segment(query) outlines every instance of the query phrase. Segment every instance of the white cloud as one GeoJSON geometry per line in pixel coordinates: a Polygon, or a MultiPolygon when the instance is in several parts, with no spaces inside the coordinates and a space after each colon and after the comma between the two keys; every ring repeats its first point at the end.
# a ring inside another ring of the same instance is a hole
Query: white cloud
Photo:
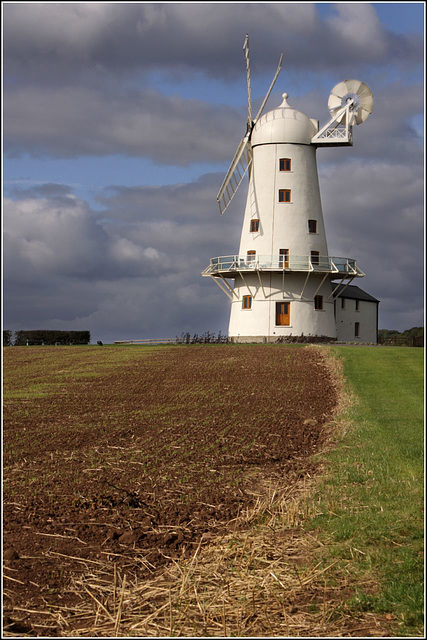
{"type": "Polygon", "coordinates": [[[326,22],[331,30],[331,36],[340,41],[346,48],[346,55],[349,51],[356,55],[369,56],[371,60],[383,60],[387,53],[388,47],[387,34],[380,22],[373,6],[367,3],[335,3],[331,6],[336,10],[337,14],[327,19],[326,22]]]}

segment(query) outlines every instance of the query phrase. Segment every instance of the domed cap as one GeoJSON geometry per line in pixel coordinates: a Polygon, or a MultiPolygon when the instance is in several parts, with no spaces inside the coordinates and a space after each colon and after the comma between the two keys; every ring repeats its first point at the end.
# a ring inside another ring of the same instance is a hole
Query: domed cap
{"type": "Polygon", "coordinates": [[[289,143],[310,144],[312,138],[318,130],[318,125],[317,121],[311,119],[301,112],[291,107],[287,101],[288,93],[282,94],[283,101],[281,105],[277,108],[264,114],[256,123],[252,132],[251,141],[252,146],[271,143],[289,143]]]}

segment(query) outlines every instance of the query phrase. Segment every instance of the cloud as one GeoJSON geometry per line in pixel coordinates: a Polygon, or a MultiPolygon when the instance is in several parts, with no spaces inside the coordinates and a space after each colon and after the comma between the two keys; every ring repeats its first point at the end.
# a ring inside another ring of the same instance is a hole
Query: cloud
{"type": "Polygon", "coordinates": [[[369,56],[370,60],[384,60],[388,50],[388,40],[387,33],[382,26],[373,6],[369,4],[338,3],[333,5],[336,10],[336,14],[331,17],[326,19],[326,25],[329,27],[330,33],[334,35],[335,39],[345,44],[346,55],[369,56]]]}
{"type": "Polygon", "coordinates": [[[5,101],[4,117],[6,122],[5,145],[11,155],[28,153],[39,156],[68,157],[119,154],[142,157],[149,157],[160,164],[181,165],[197,162],[220,162],[230,153],[227,144],[230,137],[239,141],[234,132],[244,133],[244,121],[236,109],[210,105],[201,101],[187,100],[177,97],[166,97],[153,91],[140,92],[136,91],[113,95],[83,87],[63,89],[58,88],[46,90],[40,87],[9,88],[5,101]]]}
{"type": "MultiPolygon", "coordinates": [[[[91,330],[94,339],[108,340],[143,337],[174,337],[184,331],[197,332],[227,330],[229,302],[211,281],[200,276],[212,256],[234,254],[238,249],[246,187],[244,182],[226,215],[220,216],[212,206],[212,199],[222,175],[209,174],[189,184],[154,187],[108,189],[102,199],[104,210],[94,212],[87,203],[75,197],[65,186],[45,185],[22,192],[16,201],[6,201],[5,236],[5,326],[28,329],[28,317],[33,326],[52,328],[82,328],[91,330]]],[[[356,283],[380,300],[380,325],[402,329],[422,323],[423,210],[422,206],[423,176],[421,168],[388,163],[363,164],[357,161],[336,165],[324,164],[320,170],[320,183],[330,254],[354,258],[368,276],[356,283]]]]}
{"type": "Polygon", "coordinates": [[[402,166],[398,163],[360,163],[356,161],[342,165],[326,166],[320,170],[320,181],[324,214],[330,254],[354,258],[367,276],[356,283],[380,300],[380,325],[385,328],[408,328],[414,324],[423,325],[424,221],[423,192],[424,180],[422,165],[402,166]],[[397,310],[399,314],[395,321],[397,310]]]}
{"type": "MultiPolygon", "coordinates": [[[[207,201],[198,215],[186,216],[185,202],[181,197],[174,209],[163,201],[162,189],[153,189],[148,205],[140,198],[140,217],[127,218],[121,214],[127,211],[128,202],[138,200],[134,190],[121,188],[105,199],[106,208],[103,212],[95,211],[63,185],[39,185],[31,189],[14,192],[15,200],[5,199],[4,247],[5,287],[5,325],[16,329],[34,326],[49,328],[72,328],[77,326],[91,330],[94,338],[106,341],[164,333],[164,337],[173,337],[183,331],[226,330],[228,319],[228,300],[211,282],[201,277],[201,272],[208,264],[211,257],[227,247],[231,253],[237,245],[240,225],[237,217],[226,220],[216,210],[213,216],[207,201]],[[228,227],[228,243],[224,241],[224,230],[228,227]]],[[[198,193],[206,189],[205,180],[201,179],[192,185],[177,185],[168,188],[176,193],[182,190],[200,200],[198,193]]],[[[206,182],[213,181],[209,175],[206,182]]]]}
{"type": "MultiPolygon", "coordinates": [[[[416,78],[424,58],[422,36],[393,34],[383,27],[372,4],[331,3],[325,18],[312,3],[32,3],[9,3],[4,6],[5,149],[30,175],[11,175],[11,198],[4,201],[5,323],[12,328],[88,328],[96,339],[108,340],[148,336],[171,337],[182,331],[226,330],[230,303],[221,291],[200,273],[212,256],[234,254],[238,248],[247,183],[246,178],[225,216],[219,216],[215,199],[224,172],[201,175],[197,164],[229,163],[245,128],[245,94],[241,98],[241,108],[218,103],[236,104],[235,79],[244,84],[243,38],[250,33],[253,80],[270,77],[283,50],[285,73],[294,74],[295,92],[289,103],[325,124],[328,118],[326,80],[356,77],[368,82],[374,94],[374,111],[365,124],[355,128],[352,149],[320,149],[318,155],[321,188],[330,253],[356,258],[367,276],[358,284],[380,299],[380,325],[401,330],[422,322],[423,208],[423,141],[413,123],[423,111],[423,86],[416,78]],[[86,183],[78,162],[82,156],[112,156],[118,159],[114,184],[97,176],[96,182],[107,186],[98,198],[96,211],[84,198],[78,198],[70,185],[33,179],[40,176],[41,157],[76,159],[72,176],[82,194],[86,183]],[[120,156],[151,159],[161,186],[139,185],[128,188],[120,167],[120,156]],[[189,182],[173,184],[173,166],[188,167],[189,182]],[[211,104],[212,86],[222,91],[211,104]]],[[[268,102],[273,107],[281,102],[279,90],[268,102]]]]}
{"type": "Polygon", "coordinates": [[[254,72],[271,72],[280,52],[284,51],[287,63],[298,69],[308,64],[312,70],[345,68],[350,62],[354,66],[387,64],[392,53],[398,53],[402,64],[420,63],[423,50],[422,36],[402,37],[387,31],[380,23],[372,5],[340,3],[330,5],[335,15],[325,19],[320,16],[314,3],[237,3],[223,4],[201,3],[66,3],[12,4],[4,6],[5,70],[7,78],[19,76],[48,83],[68,83],[73,75],[104,80],[107,74],[117,75],[163,69],[181,72],[198,71],[221,78],[234,78],[242,74],[242,60],[235,41],[242,42],[246,32],[250,34],[255,54],[253,65],[254,72]]]}
{"type": "Polygon", "coordinates": [[[63,278],[65,282],[70,279],[90,281],[120,279],[124,277],[155,277],[166,272],[170,266],[157,250],[141,242],[137,245],[130,239],[107,233],[97,219],[100,214],[91,209],[88,204],[75,196],[64,187],[45,185],[45,188],[36,188],[23,194],[19,200],[4,199],[4,224],[5,272],[7,287],[11,288],[20,284],[35,286],[47,280],[63,278]]]}
{"type": "MultiPolygon", "coordinates": [[[[5,148],[9,155],[14,156],[24,153],[40,156],[62,157],[101,156],[116,154],[149,158],[160,165],[187,165],[199,162],[217,162],[230,161],[244,130],[244,117],[239,110],[228,107],[208,104],[200,100],[187,100],[176,97],[166,97],[154,91],[140,92],[135,91],[113,96],[82,87],[74,89],[49,89],[27,87],[10,89],[7,94],[4,107],[5,131],[5,148]]],[[[413,161],[423,143],[411,120],[423,110],[423,90],[422,85],[394,82],[390,87],[374,89],[374,112],[364,124],[355,128],[354,152],[361,157],[383,159],[398,151],[401,162],[413,161]]],[[[330,116],[326,107],[328,95],[313,92],[306,95],[290,98],[290,104],[325,124],[330,116]]],[[[336,157],[337,150],[322,151],[324,159],[336,157]]],[[[271,98],[271,104],[280,104],[279,96],[271,98]]]]}

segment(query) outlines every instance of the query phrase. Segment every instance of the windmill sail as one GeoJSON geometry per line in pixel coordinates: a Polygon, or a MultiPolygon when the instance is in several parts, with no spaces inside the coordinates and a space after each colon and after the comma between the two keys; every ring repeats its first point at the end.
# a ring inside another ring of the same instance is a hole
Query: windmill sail
{"type": "Polygon", "coordinates": [[[222,184],[218,194],[217,199],[221,215],[223,214],[230,203],[252,161],[252,152],[249,141],[250,133],[249,131],[248,134],[241,140],[231,164],[222,184]]]}
{"type": "Polygon", "coordinates": [[[248,109],[247,132],[245,136],[241,141],[239,145],[229,168],[217,196],[217,200],[221,215],[225,212],[240,184],[252,161],[252,149],[250,144],[250,140],[253,128],[264,108],[276,81],[282,67],[283,54],[281,54],[278,66],[272,82],[254,120],[252,118],[251,88],[250,79],[249,39],[247,34],[245,40],[243,47],[245,54],[248,96],[248,109]]]}
{"type": "Polygon", "coordinates": [[[282,68],[283,54],[281,54],[278,66],[269,89],[261,105],[255,118],[254,122],[256,122],[261,115],[264,108],[269,97],[274,86],[278,76],[282,68]]]}
{"type": "Polygon", "coordinates": [[[248,127],[252,127],[252,110],[251,95],[250,72],[249,48],[249,38],[247,34],[245,40],[243,47],[245,53],[246,69],[247,79],[248,101],[248,127]]]}

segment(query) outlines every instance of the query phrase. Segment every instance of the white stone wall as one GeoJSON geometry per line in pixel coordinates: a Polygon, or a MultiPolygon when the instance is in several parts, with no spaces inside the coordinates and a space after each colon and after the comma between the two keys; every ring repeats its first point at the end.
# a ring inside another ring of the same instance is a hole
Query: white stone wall
{"type": "Polygon", "coordinates": [[[291,256],[307,256],[312,250],[319,251],[320,256],[328,256],[328,251],[321,202],[316,160],[316,151],[315,146],[291,144],[269,144],[254,147],[253,171],[250,176],[248,194],[242,230],[239,255],[246,255],[248,250],[255,250],[258,255],[278,255],[280,249],[288,248],[291,256]],[[291,203],[282,203],[278,201],[279,189],[291,189],[291,203]],[[291,159],[291,172],[279,172],[279,161],[282,157],[291,159]],[[250,221],[254,218],[260,219],[260,227],[257,233],[250,232],[250,221]],[[317,234],[308,233],[308,219],[317,220],[317,234]]]}
{"type": "Polygon", "coordinates": [[[280,336],[298,336],[303,335],[336,337],[336,330],[334,314],[334,306],[332,299],[328,300],[332,290],[330,282],[327,278],[318,291],[316,292],[324,276],[310,275],[301,300],[300,295],[307,274],[303,273],[291,274],[286,272],[283,280],[281,273],[264,272],[260,274],[264,290],[263,292],[257,274],[244,274],[245,284],[240,276],[236,278],[235,291],[239,298],[232,301],[229,328],[228,334],[230,338],[242,336],[260,336],[276,338],[280,336]],[[290,301],[290,326],[276,326],[276,302],[290,301]],[[314,293],[323,296],[323,310],[314,309],[314,293]],[[252,295],[252,306],[250,310],[242,308],[242,300],[244,295],[252,295]]]}
{"type": "Polygon", "coordinates": [[[345,302],[344,308],[342,309],[341,298],[336,300],[336,316],[337,340],[345,342],[377,342],[377,303],[367,301],[359,300],[359,311],[356,311],[356,301],[349,298],[344,298],[345,302]],[[355,337],[355,323],[359,321],[359,337],[355,337]]]}

